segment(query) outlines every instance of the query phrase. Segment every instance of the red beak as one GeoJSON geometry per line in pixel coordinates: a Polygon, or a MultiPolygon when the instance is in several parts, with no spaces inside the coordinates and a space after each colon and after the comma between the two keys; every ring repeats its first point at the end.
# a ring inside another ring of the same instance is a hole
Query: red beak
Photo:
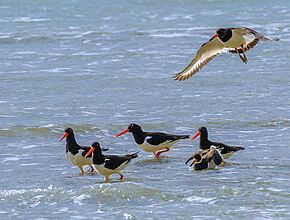
{"type": "Polygon", "coordinates": [[[195,140],[194,139],[200,135],[202,134],[199,132],[189,141],[195,140]]]}
{"type": "Polygon", "coordinates": [[[209,41],[210,41],[219,36],[217,33],[216,35],[212,37],[209,41]]]}
{"type": "Polygon", "coordinates": [[[65,133],[61,139],[58,141],[60,142],[66,137],[68,136],[68,133],[65,133]]]}
{"type": "Polygon", "coordinates": [[[128,130],[130,129],[127,129],[117,135],[115,136],[118,137],[130,131],[128,130]]]}
{"type": "Polygon", "coordinates": [[[85,155],[85,158],[91,154],[95,149],[94,147],[91,147],[90,151],[85,155]]]}

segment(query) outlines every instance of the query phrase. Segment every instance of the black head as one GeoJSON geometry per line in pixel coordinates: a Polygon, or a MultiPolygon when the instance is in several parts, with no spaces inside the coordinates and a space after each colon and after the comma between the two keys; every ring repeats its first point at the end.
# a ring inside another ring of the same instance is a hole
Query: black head
{"type": "Polygon", "coordinates": [[[73,129],[71,128],[66,128],[65,130],[65,134],[63,136],[59,141],[60,142],[66,137],[68,137],[73,140],[74,140],[75,143],[73,129]]]}
{"type": "Polygon", "coordinates": [[[217,36],[221,38],[224,37],[226,34],[226,30],[228,29],[220,28],[222,29],[219,29],[215,32],[219,35],[217,36]]]}
{"type": "Polygon", "coordinates": [[[73,133],[73,129],[71,128],[67,128],[66,127],[65,132],[69,134],[73,133]]]}
{"type": "Polygon", "coordinates": [[[93,142],[91,146],[92,146],[92,147],[90,151],[93,152],[94,152],[93,156],[94,158],[94,155],[98,157],[98,156],[102,155],[102,150],[100,146],[99,142],[93,142]]]}
{"type": "Polygon", "coordinates": [[[142,132],[142,130],[140,126],[136,124],[132,123],[131,123],[126,130],[123,131],[117,135],[115,136],[118,137],[128,132],[132,132],[133,134],[133,135],[139,132],[142,132]]]}
{"type": "Polygon", "coordinates": [[[99,156],[97,155],[101,154],[100,144],[97,142],[93,142],[91,146],[92,146],[90,150],[89,150],[85,156],[86,157],[88,157],[92,152],[92,157],[93,157],[94,159],[95,155],[99,156]],[[95,154],[93,152],[97,153],[95,154]]]}
{"type": "Polygon", "coordinates": [[[128,126],[128,131],[131,132],[141,131],[142,130],[140,126],[136,124],[132,123],[128,126]]]}
{"type": "Polygon", "coordinates": [[[94,148],[100,148],[100,146],[99,142],[93,142],[91,146],[94,148]]]}
{"type": "Polygon", "coordinates": [[[202,126],[203,127],[199,127],[198,131],[202,134],[207,134],[208,133],[207,128],[202,126]]]}
{"type": "Polygon", "coordinates": [[[224,42],[228,41],[232,36],[232,30],[228,28],[220,28],[222,29],[218,29],[216,32],[218,36],[218,38],[222,40],[224,42]]]}
{"type": "Polygon", "coordinates": [[[202,158],[200,154],[198,153],[196,153],[193,158],[194,158],[194,162],[195,161],[194,163],[198,163],[202,160],[202,158]]]}

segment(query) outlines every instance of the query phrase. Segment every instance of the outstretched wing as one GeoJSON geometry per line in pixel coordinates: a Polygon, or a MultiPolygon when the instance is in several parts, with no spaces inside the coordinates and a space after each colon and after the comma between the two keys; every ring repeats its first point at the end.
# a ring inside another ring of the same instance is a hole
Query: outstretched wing
{"type": "Polygon", "coordinates": [[[259,33],[252,29],[245,27],[242,27],[238,28],[233,28],[233,30],[239,33],[243,36],[246,36],[259,39],[259,40],[268,41],[279,41],[279,38],[269,39],[271,38],[266,37],[263,35],[259,33]]]}
{"type": "Polygon", "coordinates": [[[215,147],[216,146],[211,146],[210,149],[209,153],[206,156],[208,157],[208,161],[213,160],[216,165],[220,165],[223,161],[223,158],[221,154],[215,147]]]}
{"type": "Polygon", "coordinates": [[[179,73],[174,76],[175,80],[183,81],[194,75],[196,73],[203,67],[221,53],[226,52],[230,49],[224,47],[222,43],[218,38],[214,38],[209,41],[201,46],[201,47],[198,51],[195,57],[191,62],[183,71],[179,73]]]}

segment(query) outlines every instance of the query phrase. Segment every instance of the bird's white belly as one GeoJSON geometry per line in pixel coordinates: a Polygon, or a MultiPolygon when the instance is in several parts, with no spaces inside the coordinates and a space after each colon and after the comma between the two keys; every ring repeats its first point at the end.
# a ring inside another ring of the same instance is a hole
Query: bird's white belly
{"type": "Polygon", "coordinates": [[[180,140],[178,140],[171,142],[167,142],[157,145],[152,145],[150,144],[146,141],[145,140],[143,144],[139,144],[139,145],[144,151],[149,152],[156,152],[166,148],[167,146],[168,148],[172,147],[173,144],[179,141],[180,140]]]}
{"type": "Polygon", "coordinates": [[[208,164],[208,168],[213,169],[217,168],[216,167],[216,165],[212,159],[208,164]]]}
{"type": "Polygon", "coordinates": [[[94,169],[98,171],[98,173],[102,175],[107,176],[111,175],[115,173],[118,173],[126,167],[129,164],[125,162],[120,165],[120,166],[113,170],[111,169],[107,169],[109,168],[104,167],[104,164],[98,165],[97,164],[93,164],[94,169]]]}
{"type": "Polygon", "coordinates": [[[66,159],[76,166],[81,167],[85,166],[86,165],[91,165],[92,163],[92,158],[86,158],[82,156],[82,154],[83,150],[79,150],[79,152],[77,154],[73,155],[72,153],[68,152],[66,154],[66,159]]]}

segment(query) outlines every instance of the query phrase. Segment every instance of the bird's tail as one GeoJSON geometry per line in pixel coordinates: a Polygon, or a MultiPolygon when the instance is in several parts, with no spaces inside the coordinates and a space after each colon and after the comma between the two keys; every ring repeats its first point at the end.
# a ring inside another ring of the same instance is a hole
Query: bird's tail
{"type": "Polygon", "coordinates": [[[138,152],[130,154],[129,154],[124,155],[131,158],[131,159],[139,157],[138,156],[139,150],[138,152]]]}
{"type": "Polygon", "coordinates": [[[244,147],[236,146],[230,146],[235,150],[233,151],[245,150],[245,148],[244,147]]]}
{"type": "Polygon", "coordinates": [[[190,137],[189,135],[178,135],[177,137],[180,139],[186,139],[190,137]]]}

